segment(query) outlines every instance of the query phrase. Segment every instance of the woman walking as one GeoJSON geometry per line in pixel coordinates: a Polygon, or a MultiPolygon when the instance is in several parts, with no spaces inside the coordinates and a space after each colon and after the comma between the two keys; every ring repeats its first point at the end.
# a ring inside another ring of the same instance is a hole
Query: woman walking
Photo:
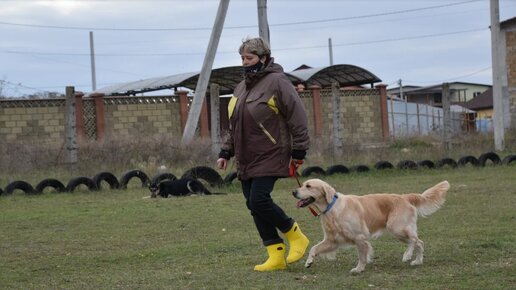
{"type": "Polygon", "coordinates": [[[290,217],[273,200],[271,196],[275,182],[280,178],[288,177],[290,167],[296,168],[305,157],[309,144],[306,111],[293,85],[284,73],[283,68],[274,62],[268,43],[261,38],[249,38],[244,40],[239,49],[244,70],[244,78],[236,88],[228,106],[230,125],[229,135],[222,147],[217,164],[219,168],[226,169],[228,161],[234,156],[236,160],[237,175],[241,183],[247,206],[253,218],[257,230],[268,253],[268,258],[264,263],[253,267],[257,271],[268,271],[286,269],[287,265],[302,259],[310,241],[302,232],[298,224],[290,217]],[[285,260],[285,244],[278,231],[287,239],[289,247],[288,255],[285,260]]]}

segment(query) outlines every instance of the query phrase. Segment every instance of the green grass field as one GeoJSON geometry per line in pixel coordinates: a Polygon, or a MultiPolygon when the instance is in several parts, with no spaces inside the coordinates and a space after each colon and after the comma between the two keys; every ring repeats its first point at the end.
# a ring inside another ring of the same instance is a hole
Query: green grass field
{"type": "MultiPolygon", "coordinates": [[[[282,271],[259,273],[253,271],[253,265],[264,262],[266,254],[247,210],[237,181],[225,190],[229,194],[217,196],[196,196],[166,199],[143,199],[149,192],[132,182],[127,190],[104,190],[93,192],[83,189],[70,193],[47,193],[37,196],[30,196],[19,193],[0,197],[0,289],[516,289],[516,166],[489,166],[484,168],[470,168],[404,171],[391,170],[333,176],[324,178],[344,194],[363,194],[377,192],[393,192],[397,193],[420,192],[443,180],[449,180],[451,187],[444,207],[429,218],[422,218],[418,221],[420,237],[425,243],[425,260],[423,266],[413,267],[401,262],[405,246],[386,235],[372,242],[375,252],[375,260],[361,275],[352,275],[348,272],[356,264],[357,256],[354,248],[340,250],[336,261],[316,260],[312,268],[304,269],[304,259],[282,271]]],[[[293,178],[278,181],[273,197],[301,226],[313,245],[322,239],[321,223],[306,209],[297,209],[290,191],[297,186],[293,178]]]]}

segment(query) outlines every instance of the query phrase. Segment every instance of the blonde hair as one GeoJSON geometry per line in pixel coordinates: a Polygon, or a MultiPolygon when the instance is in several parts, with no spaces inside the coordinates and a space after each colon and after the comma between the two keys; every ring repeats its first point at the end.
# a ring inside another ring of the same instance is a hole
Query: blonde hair
{"type": "Polygon", "coordinates": [[[260,56],[260,57],[265,56],[270,56],[271,52],[269,44],[263,38],[259,37],[254,38],[248,37],[247,38],[243,40],[241,45],[239,48],[239,53],[241,54],[245,52],[246,53],[251,53],[260,56]]]}

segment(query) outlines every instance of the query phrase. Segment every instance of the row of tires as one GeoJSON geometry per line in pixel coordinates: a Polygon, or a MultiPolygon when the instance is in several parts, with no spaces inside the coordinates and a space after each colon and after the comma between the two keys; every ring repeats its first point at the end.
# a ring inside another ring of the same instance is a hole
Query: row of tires
{"type": "MultiPolygon", "coordinates": [[[[86,187],[91,191],[96,191],[102,189],[102,184],[107,183],[110,189],[126,189],[129,182],[133,179],[138,179],[141,183],[142,187],[146,187],[150,184],[154,183],[158,183],[164,180],[174,180],[178,178],[171,173],[160,173],[150,178],[145,172],[135,169],[123,173],[120,179],[110,172],[101,172],[93,176],[92,178],[84,176],[72,178],[66,185],[57,179],[52,178],[48,178],[41,181],[34,187],[29,183],[25,181],[19,180],[10,182],[3,191],[0,187],[0,195],[10,195],[16,190],[20,190],[27,194],[41,194],[47,189],[52,189],[57,192],[72,192],[80,186],[86,187]]],[[[217,171],[211,168],[202,166],[198,166],[188,170],[179,178],[188,178],[203,179],[212,186],[222,186],[225,182],[217,171]]]]}
{"type": "MultiPolygon", "coordinates": [[[[410,160],[401,160],[395,165],[387,161],[378,161],[373,167],[378,170],[389,169],[408,169],[429,168],[429,169],[446,167],[455,168],[462,166],[470,165],[476,167],[483,167],[489,164],[498,165],[508,165],[514,162],[516,165],[516,155],[512,154],[507,156],[502,159],[494,152],[487,152],[477,157],[470,155],[464,156],[457,160],[457,161],[451,158],[444,158],[435,162],[431,160],[422,160],[418,162],[410,160]]],[[[333,165],[324,170],[323,168],[316,166],[307,167],[302,171],[301,176],[308,177],[314,174],[319,175],[323,175],[344,174],[352,172],[366,172],[370,170],[370,167],[366,165],[356,165],[349,168],[343,165],[333,165]]]]}
{"type": "MultiPolygon", "coordinates": [[[[137,169],[126,171],[119,180],[114,174],[107,172],[100,172],[91,178],[83,176],[73,178],[65,185],[60,181],[56,179],[50,178],[42,180],[34,187],[26,181],[19,180],[9,183],[3,191],[0,187],[0,195],[10,195],[16,190],[20,190],[28,194],[42,194],[47,188],[51,188],[57,192],[73,192],[78,186],[84,186],[93,191],[100,190],[103,183],[107,183],[110,189],[126,189],[129,181],[135,178],[141,182],[142,187],[146,187],[150,184],[155,184],[165,180],[174,180],[178,178],[171,173],[159,173],[151,178],[144,172],[137,169]]],[[[396,168],[401,169],[436,168],[448,167],[455,168],[468,165],[476,166],[480,167],[488,164],[499,165],[508,165],[514,162],[516,165],[516,155],[508,155],[502,160],[495,152],[486,152],[477,158],[470,155],[462,157],[456,161],[451,158],[444,158],[435,162],[428,160],[424,160],[417,162],[409,160],[403,160],[394,165],[387,161],[378,161],[373,168],[379,170],[396,168]]],[[[231,172],[223,178],[217,171],[209,167],[203,166],[197,166],[186,171],[180,178],[189,178],[202,179],[212,186],[230,185],[237,176],[237,172],[231,172]]],[[[326,170],[318,166],[310,166],[303,169],[300,176],[307,177],[314,175],[323,175],[344,174],[352,172],[366,172],[371,169],[365,165],[356,165],[349,168],[341,164],[328,167],[326,170]]]]}

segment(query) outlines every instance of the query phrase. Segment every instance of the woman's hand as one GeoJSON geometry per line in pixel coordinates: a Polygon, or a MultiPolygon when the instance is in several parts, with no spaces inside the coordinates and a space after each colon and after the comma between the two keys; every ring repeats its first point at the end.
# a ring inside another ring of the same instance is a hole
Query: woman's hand
{"type": "Polygon", "coordinates": [[[219,158],[217,161],[217,165],[219,169],[221,169],[226,170],[228,162],[228,160],[224,158],[219,158]]]}

